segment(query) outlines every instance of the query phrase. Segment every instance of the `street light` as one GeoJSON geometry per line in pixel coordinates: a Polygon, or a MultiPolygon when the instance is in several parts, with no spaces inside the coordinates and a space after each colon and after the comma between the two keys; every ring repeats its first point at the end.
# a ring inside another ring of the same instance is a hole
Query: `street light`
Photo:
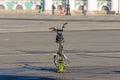
{"type": "Polygon", "coordinates": [[[71,15],[70,11],[70,7],[69,0],[66,0],[66,15],[71,15]]]}

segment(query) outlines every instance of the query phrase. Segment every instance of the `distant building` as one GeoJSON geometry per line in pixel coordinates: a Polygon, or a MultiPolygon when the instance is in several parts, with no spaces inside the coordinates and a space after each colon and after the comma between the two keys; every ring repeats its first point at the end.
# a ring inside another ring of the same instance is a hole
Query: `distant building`
{"type": "Polygon", "coordinates": [[[82,11],[85,4],[87,7],[87,11],[93,13],[98,11],[99,12],[106,11],[110,13],[110,12],[115,13],[120,13],[120,0],[0,0],[0,11],[3,10],[25,10],[23,11],[28,10],[39,10],[43,12],[44,11],[50,11],[51,9],[52,4],[54,4],[56,6],[56,10],[60,8],[58,7],[61,6],[65,9],[66,9],[67,1],[69,1],[70,8],[71,12],[73,12],[82,11]]]}
{"type": "Polygon", "coordinates": [[[41,1],[39,0],[0,0],[0,13],[8,13],[6,14],[11,13],[36,13],[40,12],[40,7],[41,1]]]}
{"type": "Polygon", "coordinates": [[[0,0],[0,9],[11,10],[33,10],[38,9],[40,4],[40,0],[0,0]]]}

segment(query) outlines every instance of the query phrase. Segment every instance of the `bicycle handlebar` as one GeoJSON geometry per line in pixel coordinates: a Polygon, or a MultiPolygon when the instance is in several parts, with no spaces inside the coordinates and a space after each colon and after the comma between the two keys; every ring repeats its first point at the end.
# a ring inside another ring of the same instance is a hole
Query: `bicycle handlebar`
{"type": "Polygon", "coordinates": [[[59,29],[55,27],[48,28],[53,32],[54,30],[55,32],[62,31],[63,31],[63,28],[65,28],[65,25],[68,24],[67,22],[63,24],[60,29],[59,29]]]}
{"type": "Polygon", "coordinates": [[[68,24],[67,22],[65,23],[60,27],[65,28],[65,25],[68,24]]]}

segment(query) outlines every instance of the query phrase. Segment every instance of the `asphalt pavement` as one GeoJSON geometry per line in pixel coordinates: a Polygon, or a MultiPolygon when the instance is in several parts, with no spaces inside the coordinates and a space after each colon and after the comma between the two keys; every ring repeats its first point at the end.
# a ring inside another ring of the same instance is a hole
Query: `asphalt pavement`
{"type": "Polygon", "coordinates": [[[68,22],[67,29],[65,29],[69,31],[78,30],[87,30],[104,29],[120,29],[119,24],[120,20],[120,16],[62,16],[56,15],[54,16],[50,15],[30,14],[1,14],[0,17],[0,32],[22,32],[39,31],[49,31],[49,27],[53,27],[55,26],[57,27],[61,25],[66,22],[68,22]]]}
{"type": "Polygon", "coordinates": [[[87,17],[81,16],[58,16],[36,15],[30,14],[32,15],[16,15],[11,14],[7,15],[0,15],[0,79],[3,80],[120,80],[120,49],[119,51],[120,45],[120,27],[119,29],[120,21],[120,16],[85,16],[87,17]],[[64,36],[65,40],[64,47],[65,53],[67,56],[70,62],[70,67],[66,68],[64,73],[58,73],[56,72],[56,68],[53,63],[53,56],[52,54],[57,52],[58,46],[59,45],[55,43],[55,39],[56,33],[50,32],[48,27],[59,26],[65,22],[69,22],[64,31],[64,36]]]}

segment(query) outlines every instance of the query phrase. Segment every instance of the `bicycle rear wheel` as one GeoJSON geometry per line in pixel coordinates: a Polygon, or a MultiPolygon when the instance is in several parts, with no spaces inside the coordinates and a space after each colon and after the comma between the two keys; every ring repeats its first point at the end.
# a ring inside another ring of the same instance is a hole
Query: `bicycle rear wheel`
{"type": "Polygon", "coordinates": [[[69,67],[70,63],[66,55],[64,54],[62,54],[64,62],[65,66],[64,64],[65,67],[69,67]]]}

